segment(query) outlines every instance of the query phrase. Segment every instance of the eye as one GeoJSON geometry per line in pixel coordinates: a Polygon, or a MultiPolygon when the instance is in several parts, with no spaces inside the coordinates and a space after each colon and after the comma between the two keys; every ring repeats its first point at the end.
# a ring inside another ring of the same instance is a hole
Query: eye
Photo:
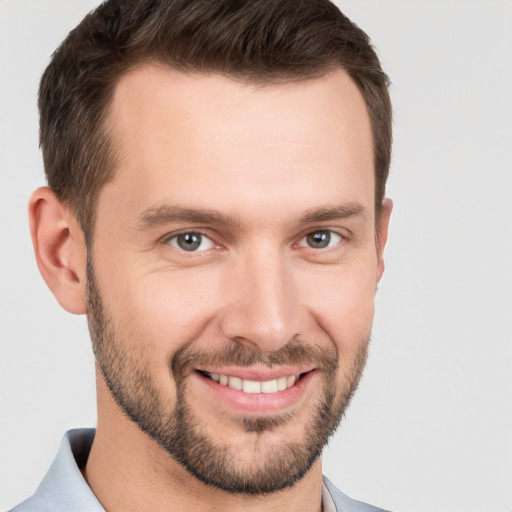
{"type": "Polygon", "coordinates": [[[176,248],[188,252],[199,252],[207,250],[214,246],[214,242],[201,233],[195,232],[183,232],[185,233],[180,233],[173,236],[168,239],[167,243],[176,248]]]}
{"type": "Polygon", "coordinates": [[[318,230],[320,231],[315,231],[308,234],[300,241],[299,245],[316,249],[322,249],[332,247],[336,245],[341,242],[342,238],[339,234],[329,230],[318,230]]]}

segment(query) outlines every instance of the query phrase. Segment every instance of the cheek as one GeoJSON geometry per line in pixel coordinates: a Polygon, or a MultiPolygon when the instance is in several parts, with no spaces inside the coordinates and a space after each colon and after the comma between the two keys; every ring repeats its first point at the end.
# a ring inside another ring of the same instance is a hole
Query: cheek
{"type": "Polygon", "coordinates": [[[170,359],[177,350],[197,337],[206,329],[219,304],[219,298],[215,295],[216,281],[212,275],[207,276],[200,272],[188,273],[177,270],[160,271],[124,280],[117,289],[117,299],[111,307],[119,327],[126,333],[130,342],[144,344],[159,359],[170,359]]]}
{"type": "Polygon", "coordinates": [[[329,335],[336,345],[340,353],[348,354],[356,352],[360,346],[368,340],[374,315],[374,307],[376,284],[375,264],[355,264],[333,269],[328,275],[317,281],[316,286],[308,288],[311,306],[318,322],[324,331],[329,335]],[[317,285],[322,282],[322,286],[317,285]]]}

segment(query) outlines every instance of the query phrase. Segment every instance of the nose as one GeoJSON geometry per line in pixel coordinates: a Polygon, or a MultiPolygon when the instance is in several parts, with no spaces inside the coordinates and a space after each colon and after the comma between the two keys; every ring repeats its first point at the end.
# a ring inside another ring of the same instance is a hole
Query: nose
{"type": "Polygon", "coordinates": [[[301,306],[292,262],[277,250],[268,249],[252,252],[235,264],[235,269],[226,281],[226,300],[221,323],[223,335],[254,350],[265,352],[274,352],[304,332],[307,320],[307,311],[301,306]]]}

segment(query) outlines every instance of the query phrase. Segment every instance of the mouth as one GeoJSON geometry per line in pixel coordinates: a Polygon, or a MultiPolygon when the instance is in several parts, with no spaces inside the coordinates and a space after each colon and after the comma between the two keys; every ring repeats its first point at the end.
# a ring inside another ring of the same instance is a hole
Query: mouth
{"type": "Polygon", "coordinates": [[[318,382],[319,374],[318,368],[308,365],[297,367],[266,368],[258,365],[252,367],[196,368],[191,381],[200,386],[199,397],[204,400],[206,407],[213,406],[216,411],[227,410],[239,416],[266,416],[290,412],[301,403],[308,399],[317,387],[313,382],[318,382]]]}
{"type": "Polygon", "coordinates": [[[275,379],[267,380],[252,380],[246,379],[236,376],[226,375],[218,373],[209,372],[198,370],[202,375],[223,386],[249,394],[257,394],[261,393],[268,394],[272,394],[287,390],[293,386],[309,372],[286,375],[275,379]]]}

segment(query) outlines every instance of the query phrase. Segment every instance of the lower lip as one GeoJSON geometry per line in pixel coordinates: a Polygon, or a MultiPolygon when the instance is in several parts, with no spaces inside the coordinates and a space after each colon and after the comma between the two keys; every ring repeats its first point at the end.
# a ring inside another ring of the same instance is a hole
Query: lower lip
{"type": "Polygon", "coordinates": [[[208,388],[215,398],[234,412],[240,414],[257,416],[288,412],[291,407],[298,403],[317,373],[316,371],[311,371],[302,375],[298,381],[292,386],[284,390],[273,393],[246,393],[220,384],[205,376],[198,372],[194,372],[195,377],[203,383],[208,388]]]}

